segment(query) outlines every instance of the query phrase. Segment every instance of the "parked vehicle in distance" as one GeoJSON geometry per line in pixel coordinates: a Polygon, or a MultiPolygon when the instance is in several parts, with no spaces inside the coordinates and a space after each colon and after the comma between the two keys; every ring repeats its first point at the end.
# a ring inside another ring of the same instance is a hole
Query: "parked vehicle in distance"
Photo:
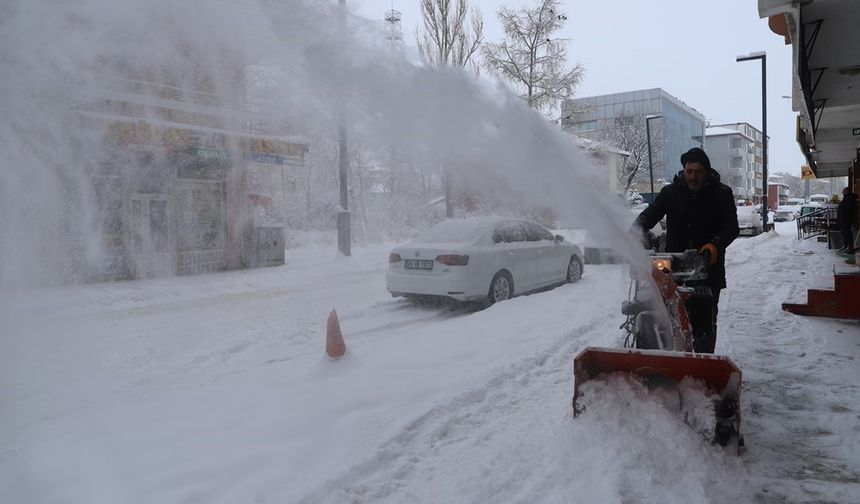
{"type": "Polygon", "coordinates": [[[773,222],[786,222],[795,220],[797,218],[799,207],[782,206],[784,207],[778,207],[776,211],[773,214],[773,222]]]}
{"type": "Polygon", "coordinates": [[[762,221],[760,213],[756,208],[756,206],[740,206],[736,208],[739,228],[741,235],[755,236],[761,233],[763,229],[762,221]]]}
{"type": "MultiPolygon", "coordinates": [[[[614,264],[626,262],[625,258],[608,245],[597,240],[585,229],[559,229],[552,232],[563,234],[567,240],[580,245],[583,250],[585,264],[614,264]]],[[[645,248],[650,250],[665,251],[665,242],[666,220],[665,215],[656,225],[645,234],[646,241],[645,248]]],[[[629,207],[629,221],[623,223],[629,228],[643,209],[648,207],[647,202],[629,207]]]]}
{"type": "Polygon", "coordinates": [[[798,217],[804,216],[824,208],[824,206],[820,204],[816,203],[808,203],[800,206],[798,217]]]}
{"type": "Polygon", "coordinates": [[[445,297],[462,301],[485,300],[492,303],[508,299],[516,295],[546,287],[579,280],[583,273],[583,256],[581,248],[532,221],[506,217],[472,217],[444,221],[421,234],[413,241],[396,247],[390,252],[386,284],[391,295],[410,298],[431,297],[445,297]]]}

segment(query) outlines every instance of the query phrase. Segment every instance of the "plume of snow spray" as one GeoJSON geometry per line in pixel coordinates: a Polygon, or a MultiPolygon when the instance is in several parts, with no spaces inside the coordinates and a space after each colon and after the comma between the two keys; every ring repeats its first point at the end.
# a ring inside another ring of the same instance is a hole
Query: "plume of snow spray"
{"type": "Polygon", "coordinates": [[[641,263],[626,237],[631,215],[606,188],[611,177],[578,148],[574,140],[506,90],[493,87],[460,70],[428,68],[412,64],[384,50],[382,33],[357,16],[346,19],[347,31],[338,30],[336,6],[316,2],[255,0],[189,1],[154,0],[121,2],[90,0],[30,2],[15,0],[3,7],[0,28],[0,55],[5,69],[0,78],[0,228],[5,236],[0,243],[0,287],[73,281],[81,276],[81,269],[102,260],[99,227],[103,225],[88,173],[94,162],[87,148],[98,139],[74,130],[68,116],[107,93],[111,72],[120,68],[125,75],[158,75],[162,69],[173,69],[178,89],[192,87],[196,66],[212,77],[215,92],[225,100],[247,101],[249,90],[261,84],[267,91],[266,113],[274,120],[288,118],[296,124],[342,117],[352,136],[374,145],[391,146],[411,157],[438,156],[457,171],[488,173],[516,191],[524,203],[553,208],[565,226],[587,229],[592,237],[641,263]],[[248,67],[271,69],[266,82],[248,82],[248,67]],[[69,258],[68,246],[84,250],[82,263],[69,258]]]}

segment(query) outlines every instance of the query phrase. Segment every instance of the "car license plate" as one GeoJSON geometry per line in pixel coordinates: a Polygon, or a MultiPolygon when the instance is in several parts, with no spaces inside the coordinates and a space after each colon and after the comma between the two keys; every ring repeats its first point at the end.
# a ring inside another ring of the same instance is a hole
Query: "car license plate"
{"type": "Polygon", "coordinates": [[[430,260],[406,259],[405,262],[405,269],[432,270],[434,261],[430,260]]]}

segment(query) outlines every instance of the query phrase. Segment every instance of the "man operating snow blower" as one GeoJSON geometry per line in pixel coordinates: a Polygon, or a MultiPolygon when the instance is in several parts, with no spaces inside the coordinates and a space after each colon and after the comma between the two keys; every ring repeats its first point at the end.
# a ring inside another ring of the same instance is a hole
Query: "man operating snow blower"
{"type": "MultiPolygon", "coordinates": [[[[720,176],[711,166],[709,158],[701,148],[692,148],[681,156],[682,171],[676,175],[672,184],[663,188],[653,203],[640,213],[634,223],[634,233],[645,235],[642,230],[651,229],[666,215],[666,235],[665,240],[666,252],[682,252],[693,249],[708,253],[710,262],[706,279],[701,281],[703,285],[710,286],[712,299],[710,305],[700,310],[712,312],[709,317],[697,317],[695,313],[691,313],[691,320],[694,336],[694,351],[698,353],[713,353],[716,341],[716,320],[721,289],[726,287],[725,263],[724,254],[725,250],[739,234],[735,201],[731,189],[720,181],[720,176]],[[701,327],[708,319],[712,320],[708,327],[701,327]]],[[[690,307],[690,312],[695,312],[698,308],[690,307]]]]}
{"type": "Polygon", "coordinates": [[[685,403],[682,384],[689,379],[702,385],[713,405],[713,442],[725,446],[734,441],[740,454],[743,443],[740,403],[742,372],[728,357],[713,355],[716,338],[716,316],[720,290],[726,286],[724,251],[739,234],[734,198],[730,188],[720,183],[720,177],[711,167],[709,159],[702,149],[694,148],[682,155],[681,160],[684,169],[676,176],[672,185],[663,188],[653,203],[638,216],[630,233],[645,239],[644,230],[651,229],[664,215],[667,219],[665,253],[651,254],[651,275],[643,275],[641,271],[632,273],[633,298],[622,304],[622,313],[628,317],[622,327],[629,331],[623,348],[586,347],[574,359],[574,416],[581,414],[585,408],[582,398],[587,394],[587,382],[620,373],[636,378],[650,389],[675,387],[678,391],[679,406],[685,403]],[[661,300],[668,320],[661,325],[654,303],[661,300]]]}

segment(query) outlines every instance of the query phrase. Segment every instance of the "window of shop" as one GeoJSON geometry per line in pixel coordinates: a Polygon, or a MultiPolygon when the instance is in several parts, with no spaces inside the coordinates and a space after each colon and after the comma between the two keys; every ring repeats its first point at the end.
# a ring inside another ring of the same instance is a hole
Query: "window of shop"
{"type": "Polygon", "coordinates": [[[224,247],[224,230],[223,201],[224,195],[221,184],[201,183],[179,190],[179,214],[178,218],[179,228],[178,242],[180,251],[207,250],[219,249],[224,247]]]}

